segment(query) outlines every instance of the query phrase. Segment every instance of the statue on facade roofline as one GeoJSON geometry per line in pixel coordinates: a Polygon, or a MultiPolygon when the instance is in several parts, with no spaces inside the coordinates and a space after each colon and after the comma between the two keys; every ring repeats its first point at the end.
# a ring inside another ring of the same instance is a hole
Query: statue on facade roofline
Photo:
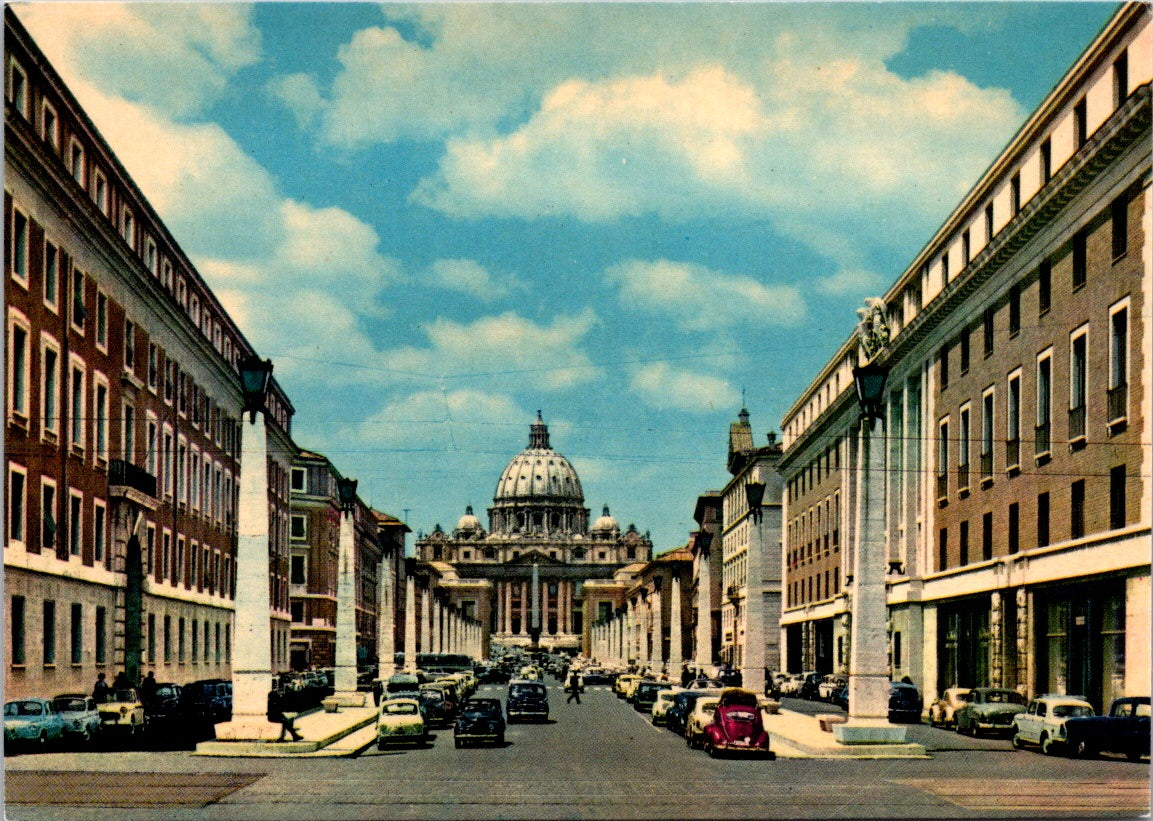
{"type": "Polygon", "coordinates": [[[865,306],[857,309],[859,320],[857,328],[857,333],[860,346],[863,350],[867,359],[872,359],[890,340],[891,334],[887,319],[885,304],[883,299],[876,297],[865,297],[865,306]]]}

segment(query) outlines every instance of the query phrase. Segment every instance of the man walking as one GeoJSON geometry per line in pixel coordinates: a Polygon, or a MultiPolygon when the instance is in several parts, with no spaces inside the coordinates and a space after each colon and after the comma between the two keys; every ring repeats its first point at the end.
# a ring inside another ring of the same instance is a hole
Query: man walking
{"type": "Polygon", "coordinates": [[[569,693],[566,703],[570,703],[575,699],[577,704],[580,704],[580,691],[583,687],[581,677],[578,671],[572,670],[569,676],[566,687],[569,693]]]}

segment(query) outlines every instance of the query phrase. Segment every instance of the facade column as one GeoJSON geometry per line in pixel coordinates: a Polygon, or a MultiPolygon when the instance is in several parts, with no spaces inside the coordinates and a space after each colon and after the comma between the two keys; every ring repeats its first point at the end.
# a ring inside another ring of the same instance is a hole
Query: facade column
{"type": "Polygon", "coordinates": [[[650,616],[650,606],[648,596],[642,596],[638,601],[637,613],[638,617],[638,664],[642,669],[647,667],[650,659],[649,648],[650,616]]]}
{"type": "Polygon", "coordinates": [[[431,652],[431,614],[432,610],[431,593],[431,588],[422,588],[421,595],[420,628],[420,638],[418,646],[418,653],[426,653],[431,652]]]}
{"type": "Polygon", "coordinates": [[[378,634],[377,638],[378,658],[378,678],[384,682],[395,673],[395,605],[393,593],[393,580],[391,558],[387,555],[382,558],[378,568],[378,634]]]}
{"type": "Polygon", "coordinates": [[[443,623],[444,608],[441,603],[434,601],[432,605],[433,624],[430,632],[431,642],[431,652],[437,653],[444,652],[444,645],[441,634],[443,623]]]}
{"type": "Polygon", "coordinates": [[[549,623],[548,616],[550,599],[549,592],[550,583],[547,580],[540,584],[541,607],[540,612],[542,634],[551,634],[548,629],[549,623]]]}
{"type": "Polygon", "coordinates": [[[670,640],[668,660],[669,674],[674,677],[679,677],[683,661],[681,585],[679,576],[675,575],[671,579],[670,626],[670,640]]]}
{"type": "Polygon", "coordinates": [[[233,629],[233,715],[230,721],[216,725],[216,738],[223,741],[242,740],[270,740],[280,736],[283,728],[267,720],[267,703],[272,674],[270,568],[269,553],[268,452],[265,414],[254,414],[257,421],[241,422],[243,441],[238,493],[237,524],[238,531],[233,629]]]}
{"type": "Polygon", "coordinates": [[[341,510],[338,543],[338,568],[334,696],[344,706],[363,706],[365,701],[364,694],[357,691],[355,546],[355,513],[351,510],[341,510]]]}
{"type": "Polygon", "coordinates": [[[521,595],[521,615],[522,613],[520,635],[528,635],[529,621],[529,610],[528,581],[523,581],[519,583],[521,595]]]}
{"type": "Polygon", "coordinates": [[[712,648],[712,587],[709,550],[703,550],[699,553],[698,570],[698,588],[696,638],[694,652],[694,660],[699,668],[714,663],[712,648]]]}
{"type": "Polygon", "coordinates": [[[410,673],[416,672],[417,667],[417,619],[415,578],[407,575],[406,580],[405,636],[404,647],[404,671],[410,673]]]}
{"type": "Polygon", "coordinates": [[[663,645],[663,596],[659,590],[652,593],[652,658],[655,674],[665,673],[665,659],[663,645]]]}
{"type": "Polygon", "coordinates": [[[626,659],[630,659],[636,661],[638,655],[636,645],[637,619],[636,612],[637,608],[635,599],[628,601],[627,605],[625,625],[625,645],[626,659]]]}

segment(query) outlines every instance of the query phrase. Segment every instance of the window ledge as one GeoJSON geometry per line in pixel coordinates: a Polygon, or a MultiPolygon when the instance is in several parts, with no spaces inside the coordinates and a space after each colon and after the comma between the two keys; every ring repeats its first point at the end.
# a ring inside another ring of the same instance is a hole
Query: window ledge
{"type": "Polygon", "coordinates": [[[1051,456],[1051,452],[1046,451],[1041,453],[1036,454],[1035,461],[1038,466],[1041,466],[1050,462],[1052,457],[1051,456]]]}

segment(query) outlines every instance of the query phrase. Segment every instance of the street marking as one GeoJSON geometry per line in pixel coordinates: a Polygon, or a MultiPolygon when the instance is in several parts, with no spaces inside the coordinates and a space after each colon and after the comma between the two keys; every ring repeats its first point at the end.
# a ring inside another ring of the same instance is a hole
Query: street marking
{"type": "Polygon", "coordinates": [[[170,807],[203,807],[215,803],[263,778],[264,774],[240,773],[159,773],[56,771],[9,771],[5,775],[5,801],[11,805],[54,805],[137,808],[170,807]]]}
{"type": "Polygon", "coordinates": [[[1150,809],[1150,786],[1148,782],[1114,780],[1098,781],[1046,780],[1025,780],[947,779],[890,779],[894,783],[922,790],[968,810],[1032,811],[1053,809],[1056,802],[1062,811],[1076,812],[1087,811],[1147,814],[1150,809]]]}

